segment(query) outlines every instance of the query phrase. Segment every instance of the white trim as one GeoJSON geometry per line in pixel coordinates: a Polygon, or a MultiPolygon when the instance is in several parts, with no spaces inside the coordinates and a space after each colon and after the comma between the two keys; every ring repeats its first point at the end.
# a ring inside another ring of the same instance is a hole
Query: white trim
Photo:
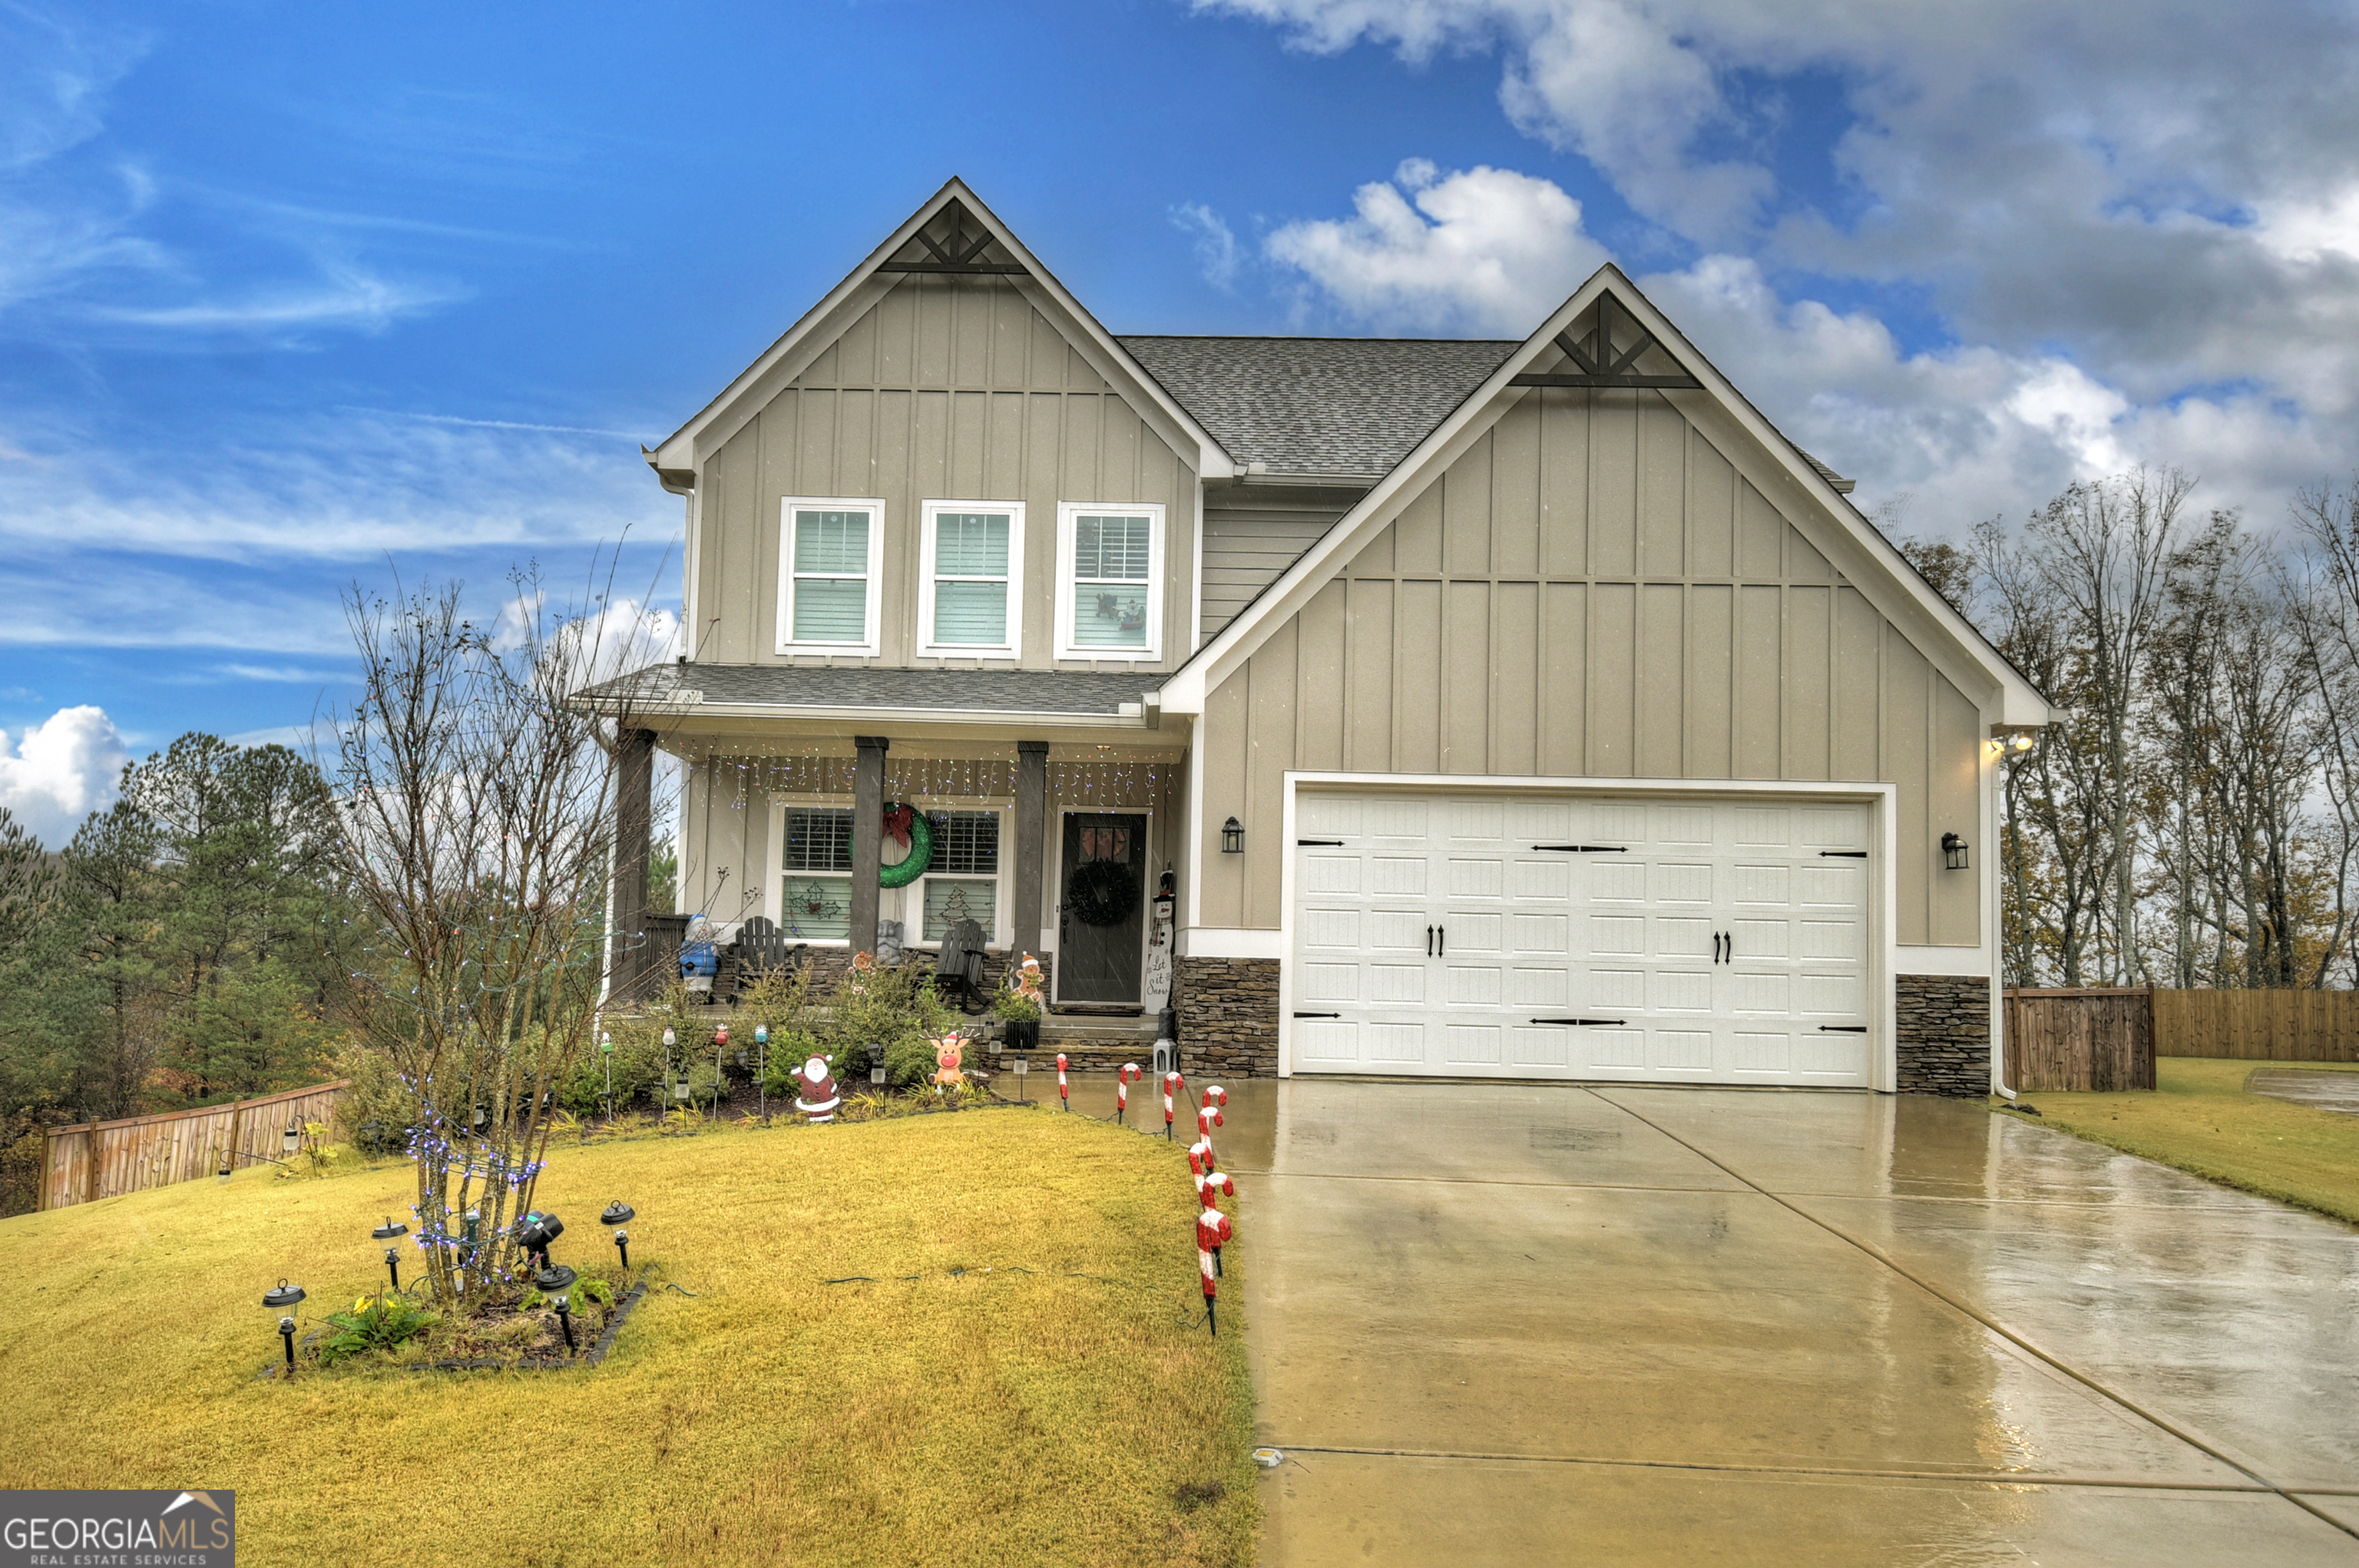
{"type": "MultiPolygon", "coordinates": [[[[1052,895],[1049,922],[1044,927],[1042,945],[1059,957],[1050,973],[1050,1003],[1061,1002],[1061,909],[1063,828],[1065,817],[1075,815],[1140,815],[1147,822],[1141,851],[1140,936],[1136,1004],[1144,1005],[1147,964],[1154,927],[1150,906],[1154,896],[1157,809],[1153,806],[1105,805],[1073,805],[1052,794],[1048,805],[1052,829],[1045,889],[1052,895]]],[[[1102,1002],[1094,1005],[1117,1006],[1127,1004],[1102,1002]]]]}
{"type": "Polygon", "coordinates": [[[1869,803],[1874,816],[1870,830],[1880,866],[1871,863],[1870,974],[1867,988],[1871,1047],[1868,1087],[1887,1094],[1897,1088],[1897,1039],[1893,1011],[1893,978],[1897,972],[1897,785],[1873,783],[1474,776],[1287,770],[1283,778],[1282,808],[1277,1075],[1292,1077],[1292,1013],[1294,974],[1298,791],[1302,788],[1398,789],[1404,791],[1531,793],[1549,791],[1594,796],[1649,795],[1694,799],[1777,796],[1860,800],[1869,803]]]}
{"type": "Polygon", "coordinates": [[[1285,931],[1253,929],[1197,927],[1181,933],[1185,957],[1284,960],[1285,931]]]}
{"type": "Polygon", "coordinates": [[[1056,657],[1059,660],[1085,660],[1094,662],[1150,663],[1160,661],[1163,629],[1163,600],[1167,591],[1166,508],[1159,503],[1060,502],[1058,518],[1058,543],[1054,587],[1056,657]],[[1076,519],[1082,516],[1147,517],[1150,523],[1148,551],[1149,576],[1146,583],[1146,643],[1140,648],[1075,647],[1073,601],[1076,519]]]}
{"type": "Polygon", "coordinates": [[[1014,661],[1019,657],[1022,644],[1025,506],[1024,502],[931,499],[920,502],[917,649],[920,657],[1014,661]],[[983,515],[1006,514],[1009,519],[1008,560],[1006,576],[1006,637],[1001,643],[989,645],[940,644],[933,638],[936,583],[936,541],[938,516],[944,512],[983,515]]]}
{"type": "Polygon", "coordinates": [[[1191,557],[1190,597],[1186,645],[1190,656],[1202,645],[1201,630],[1203,587],[1203,559],[1206,502],[1204,480],[1200,475],[1193,484],[1194,509],[1191,557]]]}
{"type": "Polygon", "coordinates": [[[786,496],[781,502],[775,652],[782,655],[816,654],[874,658],[879,656],[882,557],[886,504],[880,498],[786,496]],[[796,510],[866,512],[869,519],[863,640],[857,644],[795,640],[792,637],[792,590],[794,582],[795,516],[796,510]]]}
{"type": "Polygon", "coordinates": [[[1895,948],[1897,968],[1895,973],[1961,977],[1988,978],[1993,969],[1988,953],[1982,948],[1906,944],[1895,948]]]}

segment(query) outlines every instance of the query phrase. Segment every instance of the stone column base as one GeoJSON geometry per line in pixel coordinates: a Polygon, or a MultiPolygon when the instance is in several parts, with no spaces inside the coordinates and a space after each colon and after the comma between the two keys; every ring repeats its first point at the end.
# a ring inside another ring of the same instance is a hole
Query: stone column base
{"type": "Polygon", "coordinates": [[[1180,1065],[1190,1074],[1234,1078],[1274,1077],[1277,1073],[1279,960],[1180,956],[1175,960],[1172,1005],[1178,1012],[1180,1065]]]}
{"type": "Polygon", "coordinates": [[[1990,983],[1986,978],[1901,974],[1896,976],[1896,1033],[1897,1086],[1900,1092],[1981,1099],[1990,1093],[1991,1040],[1989,1010],[1990,983]]]}

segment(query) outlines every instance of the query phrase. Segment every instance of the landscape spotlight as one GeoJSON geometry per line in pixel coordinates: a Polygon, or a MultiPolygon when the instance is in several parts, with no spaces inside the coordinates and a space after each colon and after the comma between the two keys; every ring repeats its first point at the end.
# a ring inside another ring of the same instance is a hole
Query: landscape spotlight
{"type": "Polygon", "coordinates": [[[283,1340],[288,1375],[291,1376],[295,1365],[293,1345],[296,1323],[290,1313],[292,1308],[305,1299],[306,1291],[299,1285],[292,1285],[283,1277],[277,1286],[266,1291],[263,1299],[264,1307],[278,1316],[277,1330],[283,1340]]]}
{"type": "Polygon", "coordinates": [[[528,1257],[538,1257],[544,1271],[551,1267],[549,1252],[549,1246],[564,1230],[563,1223],[555,1214],[535,1211],[526,1214],[517,1241],[528,1257]]]}
{"type": "Polygon", "coordinates": [[[629,1205],[617,1201],[612,1203],[601,1214],[599,1223],[614,1228],[614,1239],[617,1247],[622,1267],[627,1275],[629,1269],[627,1251],[628,1231],[618,1228],[635,1218],[635,1210],[629,1205]]]}

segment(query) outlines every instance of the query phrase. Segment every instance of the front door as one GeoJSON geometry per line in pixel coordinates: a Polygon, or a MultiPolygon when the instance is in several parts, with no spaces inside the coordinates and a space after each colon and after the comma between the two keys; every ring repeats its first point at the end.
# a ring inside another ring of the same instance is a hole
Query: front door
{"type": "Polygon", "coordinates": [[[1142,814],[1066,812],[1063,819],[1058,950],[1054,970],[1057,998],[1064,1002],[1138,1004],[1140,996],[1142,921],[1144,917],[1146,817],[1142,814]]]}

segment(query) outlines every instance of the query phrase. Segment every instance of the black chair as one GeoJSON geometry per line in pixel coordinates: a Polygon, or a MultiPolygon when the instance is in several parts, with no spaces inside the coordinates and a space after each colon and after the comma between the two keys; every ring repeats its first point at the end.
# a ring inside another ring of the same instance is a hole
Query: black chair
{"type": "Polygon", "coordinates": [[[788,964],[788,945],[784,933],[765,917],[756,916],[742,923],[735,946],[740,973],[749,978],[784,967],[788,964]]]}
{"type": "Polygon", "coordinates": [[[946,930],[936,959],[935,976],[938,992],[947,999],[955,991],[961,994],[962,1004],[967,1012],[980,1012],[988,1000],[983,983],[985,936],[978,922],[967,918],[951,923],[946,930]]]}

